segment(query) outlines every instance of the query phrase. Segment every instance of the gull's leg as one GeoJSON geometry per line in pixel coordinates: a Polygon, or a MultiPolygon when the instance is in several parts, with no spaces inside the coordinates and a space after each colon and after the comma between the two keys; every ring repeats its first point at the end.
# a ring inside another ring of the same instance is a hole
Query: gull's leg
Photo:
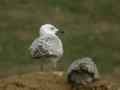
{"type": "Polygon", "coordinates": [[[57,62],[54,60],[53,59],[52,64],[53,69],[56,69],[57,65],[56,66],[57,62]]]}
{"type": "Polygon", "coordinates": [[[44,62],[43,65],[43,70],[41,71],[45,72],[48,71],[49,67],[48,63],[46,62],[44,62]]]}
{"type": "Polygon", "coordinates": [[[52,60],[49,58],[45,59],[44,58],[44,63],[42,63],[42,71],[44,72],[48,72],[52,71],[52,66],[53,66],[50,61],[52,60]]]}
{"type": "Polygon", "coordinates": [[[41,61],[40,68],[43,73],[44,69],[44,65],[41,61]]]}
{"type": "Polygon", "coordinates": [[[57,69],[57,62],[52,62],[52,67],[53,71],[56,71],[57,69]]]}
{"type": "Polygon", "coordinates": [[[57,61],[60,59],[56,58],[52,58],[51,62],[52,60],[52,67],[53,71],[56,71],[57,69],[57,61]]]}
{"type": "MultiPolygon", "coordinates": [[[[48,57],[45,63],[42,62],[41,65],[42,63],[41,67],[42,65],[41,70],[41,71],[45,71],[50,72],[58,70],[57,69],[57,61],[60,59],[54,58],[49,58],[48,60],[48,57]]],[[[45,61],[45,60],[44,59],[44,61],[45,61]]]]}
{"type": "Polygon", "coordinates": [[[46,59],[44,58],[42,58],[40,62],[41,67],[41,71],[44,72],[45,71],[47,66],[46,63],[46,59]]]}

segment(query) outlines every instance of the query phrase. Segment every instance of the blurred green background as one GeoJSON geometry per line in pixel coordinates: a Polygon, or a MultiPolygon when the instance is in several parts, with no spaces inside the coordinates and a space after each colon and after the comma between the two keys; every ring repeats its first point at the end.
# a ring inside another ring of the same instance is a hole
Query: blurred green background
{"type": "Polygon", "coordinates": [[[65,49],[64,55],[62,59],[59,63],[65,66],[59,67],[62,69],[66,70],[67,66],[74,60],[81,57],[92,57],[97,64],[100,71],[101,72],[106,73],[116,71],[114,70],[119,70],[120,64],[120,9],[120,1],[118,0],[0,0],[0,70],[1,74],[5,72],[13,72],[20,73],[28,71],[37,70],[37,65],[39,66],[36,61],[32,59],[31,58],[29,54],[28,49],[32,41],[38,36],[38,32],[40,25],[47,23],[53,24],[55,25],[60,29],[65,31],[64,35],[60,36],[64,44],[64,51],[65,49]]]}

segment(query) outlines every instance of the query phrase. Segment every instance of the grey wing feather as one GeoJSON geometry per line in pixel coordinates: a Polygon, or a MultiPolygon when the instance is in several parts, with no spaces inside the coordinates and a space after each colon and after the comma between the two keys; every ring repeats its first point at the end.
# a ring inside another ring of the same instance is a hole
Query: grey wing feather
{"type": "Polygon", "coordinates": [[[44,40],[42,40],[38,38],[39,39],[34,40],[31,46],[30,45],[30,50],[32,57],[39,57],[47,55],[49,55],[49,53],[47,49],[47,45],[44,40]]]}
{"type": "Polygon", "coordinates": [[[94,61],[93,63],[93,60],[90,58],[83,58],[81,61],[81,63],[86,64],[84,66],[86,67],[86,71],[88,71],[90,73],[94,74],[94,79],[98,79],[99,77],[99,73],[96,65],[94,61]]]}
{"type": "Polygon", "coordinates": [[[83,66],[85,68],[83,69],[90,73],[94,74],[94,78],[96,79],[99,78],[99,72],[98,72],[96,64],[91,60],[93,59],[87,58],[81,58],[83,59],[79,59],[73,62],[70,66],[68,70],[68,74],[69,73],[73,70],[79,70],[80,66],[83,66]]]}

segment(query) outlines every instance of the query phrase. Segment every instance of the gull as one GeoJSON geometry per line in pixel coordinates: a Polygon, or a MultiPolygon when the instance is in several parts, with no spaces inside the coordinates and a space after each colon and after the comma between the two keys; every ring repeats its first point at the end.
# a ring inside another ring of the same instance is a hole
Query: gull
{"type": "Polygon", "coordinates": [[[43,70],[46,66],[46,68],[49,67],[48,68],[52,67],[52,65],[55,69],[57,67],[56,65],[57,63],[63,55],[63,46],[62,42],[58,36],[57,35],[58,31],[59,32],[63,33],[63,31],[61,31],[54,26],[54,25],[49,24],[45,24],[41,26],[39,32],[39,37],[34,40],[31,45],[29,49],[30,51],[31,56],[36,59],[40,59],[41,61],[42,64],[43,62],[43,70]],[[52,63],[51,66],[49,63],[52,63]],[[47,65],[45,64],[47,61],[47,65]],[[49,66],[50,65],[50,67],[49,66]]]}
{"type": "Polygon", "coordinates": [[[95,81],[100,79],[100,76],[96,65],[92,59],[93,58],[85,57],[84,58],[78,59],[73,62],[69,67],[67,72],[67,76],[68,84],[69,82],[72,86],[74,88],[78,89],[80,85],[81,86],[85,86],[89,85],[89,84],[94,82],[95,81]]]}

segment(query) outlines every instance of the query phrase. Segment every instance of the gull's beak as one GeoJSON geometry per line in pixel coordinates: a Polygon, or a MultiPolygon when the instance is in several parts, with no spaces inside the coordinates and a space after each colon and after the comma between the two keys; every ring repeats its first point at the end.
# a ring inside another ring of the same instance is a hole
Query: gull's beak
{"type": "Polygon", "coordinates": [[[61,30],[57,30],[58,35],[59,34],[63,34],[65,32],[61,30]]]}
{"type": "Polygon", "coordinates": [[[61,36],[64,32],[65,31],[59,30],[58,30],[56,34],[59,36],[61,36]]]}
{"type": "Polygon", "coordinates": [[[61,30],[58,32],[63,34],[65,32],[61,30]]]}

